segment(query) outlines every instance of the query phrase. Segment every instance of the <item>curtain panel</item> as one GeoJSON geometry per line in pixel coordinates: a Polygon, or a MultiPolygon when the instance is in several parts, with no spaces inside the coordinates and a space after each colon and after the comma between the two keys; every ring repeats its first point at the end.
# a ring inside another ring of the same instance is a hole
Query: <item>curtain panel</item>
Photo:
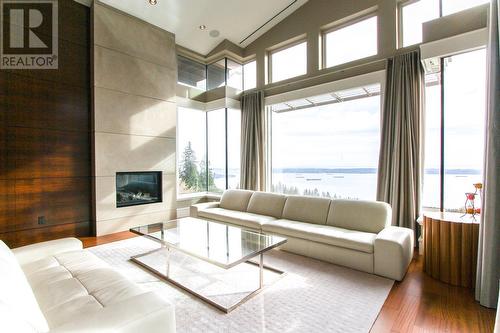
{"type": "Polygon", "coordinates": [[[389,203],[392,207],[393,214],[392,225],[415,229],[415,222],[419,215],[421,190],[423,145],[422,139],[423,127],[424,92],[424,73],[421,63],[419,50],[388,59],[386,78],[385,98],[383,110],[381,132],[382,133],[377,188],[377,200],[389,203]]]}
{"type": "Polygon", "coordinates": [[[476,281],[476,299],[484,306],[492,308],[497,306],[499,291],[500,267],[500,151],[500,65],[499,58],[500,54],[499,29],[499,11],[498,0],[492,0],[490,11],[489,29],[490,33],[488,49],[488,88],[486,130],[486,146],[484,168],[484,197],[479,235],[478,258],[476,281]]]}
{"type": "Polygon", "coordinates": [[[264,94],[261,90],[241,96],[241,103],[241,165],[240,188],[251,190],[264,191],[266,183],[265,181],[266,167],[265,161],[267,145],[267,120],[264,103],[264,94]]]}

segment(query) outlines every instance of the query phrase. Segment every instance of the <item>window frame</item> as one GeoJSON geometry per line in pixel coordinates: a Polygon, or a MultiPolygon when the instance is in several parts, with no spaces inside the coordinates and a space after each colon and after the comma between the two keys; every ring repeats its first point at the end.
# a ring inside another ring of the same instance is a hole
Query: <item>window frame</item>
{"type": "MultiPolygon", "coordinates": [[[[271,192],[273,181],[273,143],[273,120],[271,104],[265,101],[265,116],[268,124],[266,134],[268,138],[265,150],[265,154],[267,162],[265,166],[266,177],[265,178],[265,188],[267,192],[271,192]]],[[[375,84],[380,84],[380,94],[379,92],[380,100],[379,106],[380,114],[380,132],[382,129],[382,115],[385,98],[385,88],[386,84],[385,75],[386,71],[383,69],[383,75],[378,79],[366,83],[366,85],[375,84]]],[[[355,84],[346,83],[345,85],[337,86],[334,90],[339,91],[365,86],[365,84],[361,84],[358,82],[355,84]]],[[[308,97],[300,97],[306,99],[308,97]]]]}
{"type": "Polygon", "coordinates": [[[327,66],[327,51],[326,47],[327,45],[326,36],[331,33],[372,18],[377,16],[377,25],[379,21],[378,9],[374,9],[365,14],[360,15],[345,22],[339,23],[329,27],[321,30],[321,53],[320,51],[321,59],[321,69],[326,69],[333,68],[347,64],[358,60],[365,59],[372,57],[378,56],[379,52],[378,37],[378,25],[377,28],[377,51],[375,54],[365,57],[353,60],[343,63],[328,67],[327,66]]]}
{"type": "MultiPolygon", "coordinates": [[[[397,26],[396,30],[397,38],[397,49],[406,48],[404,47],[409,47],[421,44],[422,42],[406,46],[403,45],[403,8],[410,5],[420,2],[422,0],[398,0],[397,5],[396,13],[397,17],[396,18],[397,26]]],[[[438,18],[443,17],[442,4],[442,0],[438,0],[439,11],[438,18]]]]}
{"type": "MultiPolygon", "coordinates": [[[[183,199],[200,196],[203,196],[207,194],[207,191],[200,191],[196,192],[188,193],[180,193],[180,171],[179,158],[183,151],[183,149],[179,146],[180,142],[177,137],[176,144],[176,194],[178,199],[183,199]]],[[[178,105],[176,108],[176,128],[179,129],[179,108],[188,109],[192,111],[203,113],[205,132],[204,139],[205,151],[203,155],[206,160],[207,158],[207,132],[206,134],[207,126],[207,117],[206,110],[201,109],[190,106],[184,105],[178,105]]],[[[205,185],[205,190],[207,189],[206,183],[205,185]]]]}
{"type": "MultiPolygon", "coordinates": [[[[440,71],[436,73],[439,77],[440,87],[440,111],[439,115],[440,121],[440,137],[439,148],[440,152],[439,177],[439,207],[425,207],[421,204],[422,211],[435,211],[436,208],[438,212],[444,213],[448,211],[445,206],[446,186],[445,182],[446,172],[446,153],[447,147],[445,146],[446,138],[446,125],[447,121],[446,114],[446,99],[445,94],[446,90],[445,67],[445,63],[446,59],[455,56],[485,49],[484,47],[472,50],[468,50],[443,56],[439,58],[440,66],[440,71]]],[[[425,164],[423,165],[422,184],[423,184],[425,177],[425,164]]],[[[425,133],[426,128],[424,128],[422,133],[425,133]]],[[[423,197],[423,188],[422,186],[422,195],[423,197]]],[[[483,177],[485,170],[483,170],[483,177]]]]}
{"type": "Polygon", "coordinates": [[[258,88],[257,87],[257,60],[256,58],[252,58],[252,59],[246,61],[241,64],[243,68],[243,79],[242,77],[243,85],[242,83],[243,90],[241,91],[245,91],[258,88]],[[255,76],[256,86],[252,88],[248,89],[245,86],[245,65],[246,65],[253,62],[255,62],[256,71],[255,72],[255,76]]]}
{"type": "MultiPolygon", "coordinates": [[[[225,147],[224,145],[225,153],[225,185],[222,191],[229,189],[229,145],[228,141],[229,137],[228,124],[228,113],[238,109],[226,105],[215,109],[202,109],[190,106],[177,106],[177,115],[179,110],[179,107],[197,111],[198,112],[204,113],[204,125],[205,129],[204,138],[205,150],[203,155],[205,160],[205,172],[208,176],[210,167],[209,164],[209,128],[208,113],[215,111],[224,110],[224,125],[225,147]]],[[[177,198],[183,200],[189,198],[210,195],[221,195],[218,193],[209,191],[209,177],[207,176],[206,182],[204,185],[204,190],[202,191],[181,194],[179,191],[180,187],[179,171],[180,169],[178,163],[179,157],[182,152],[179,146],[179,140],[176,141],[176,190],[177,198]]],[[[177,128],[179,128],[178,119],[180,118],[177,116],[177,128]]]]}
{"type": "MultiPolygon", "coordinates": [[[[196,63],[204,67],[205,77],[205,85],[204,89],[198,88],[182,82],[181,81],[180,83],[178,78],[176,83],[187,87],[199,89],[203,91],[207,91],[207,64],[198,60],[196,60],[181,53],[176,53],[177,60],[179,58],[183,58],[194,63],[196,63]]],[[[178,67],[180,65],[177,65],[177,69],[178,67]]]]}
{"type": "MultiPolygon", "coordinates": [[[[404,7],[418,2],[423,0],[397,0],[396,15],[396,19],[397,25],[396,29],[397,39],[397,49],[419,45],[423,43],[423,41],[419,43],[406,46],[403,45],[404,40],[403,39],[403,9],[404,7]]],[[[438,19],[451,14],[444,15],[443,10],[443,0],[437,0],[439,9],[438,12],[438,19]]],[[[482,5],[477,5],[478,7],[482,5]]],[[[470,9],[477,6],[469,8],[470,9]]]]}
{"type": "Polygon", "coordinates": [[[308,42],[306,37],[302,35],[302,37],[298,39],[275,48],[273,48],[267,51],[267,78],[268,78],[267,82],[270,84],[281,82],[302,76],[307,75],[308,73],[308,65],[307,67],[308,59],[308,54],[307,50],[308,42]],[[295,76],[290,77],[279,81],[273,81],[272,72],[272,56],[277,53],[298,45],[303,44],[303,42],[306,46],[306,69],[305,73],[295,76]]]}

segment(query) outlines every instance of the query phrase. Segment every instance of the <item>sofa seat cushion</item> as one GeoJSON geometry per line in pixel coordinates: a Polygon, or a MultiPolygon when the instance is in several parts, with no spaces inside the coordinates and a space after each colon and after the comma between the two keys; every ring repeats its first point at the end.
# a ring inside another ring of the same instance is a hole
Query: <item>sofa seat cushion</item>
{"type": "Polygon", "coordinates": [[[272,221],[276,220],[276,218],[268,216],[256,214],[245,212],[235,211],[222,208],[209,208],[198,212],[199,216],[213,220],[230,223],[249,228],[254,229],[260,230],[262,224],[272,221]]]}
{"type": "Polygon", "coordinates": [[[276,233],[281,235],[293,237],[340,247],[367,253],[374,253],[374,241],[377,235],[376,234],[356,231],[324,225],[313,224],[290,220],[282,219],[265,223],[262,227],[262,231],[270,233],[276,233]]]}
{"type": "Polygon", "coordinates": [[[60,326],[70,321],[81,313],[98,310],[144,293],[141,288],[111,268],[104,262],[88,251],[73,251],[45,258],[26,265],[23,268],[40,307],[48,323],[51,328],[60,326]]]}

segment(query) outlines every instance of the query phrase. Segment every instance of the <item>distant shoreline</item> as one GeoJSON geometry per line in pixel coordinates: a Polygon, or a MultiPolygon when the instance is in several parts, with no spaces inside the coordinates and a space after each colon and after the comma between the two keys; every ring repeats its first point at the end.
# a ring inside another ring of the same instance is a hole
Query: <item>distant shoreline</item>
{"type": "MultiPolygon", "coordinates": [[[[273,169],[273,173],[283,173],[288,174],[292,173],[297,174],[317,174],[332,173],[355,174],[377,174],[377,168],[330,168],[332,169],[324,168],[286,168],[284,169],[273,169]]],[[[481,174],[481,170],[469,169],[448,169],[444,171],[446,174],[455,175],[476,175],[481,174]]],[[[424,174],[440,174],[440,169],[426,169],[424,174]]]]}

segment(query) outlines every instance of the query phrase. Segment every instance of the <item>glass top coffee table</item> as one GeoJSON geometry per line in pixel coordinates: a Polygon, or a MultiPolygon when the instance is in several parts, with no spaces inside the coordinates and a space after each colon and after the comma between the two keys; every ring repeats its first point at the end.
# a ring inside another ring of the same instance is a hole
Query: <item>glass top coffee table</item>
{"type": "Polygon", "coordinates": [[[265,287],[264,277],[267,272],[278,277],[285,275],[283,271],[264,265],[264,253],[287,242],[286,238],[248,230],[235,226],[198,218],[187,217],[167,222],[142,226],[129,229],[134,233],[160,243],[160,248],[131,257],[131,260],[163,279],[203,300],[222,311],[228,313],[258,293],[265,287]],[[255,270],[257,280],[250,277],[255,270]],[[237,282],[229,282],[232,276],[237,282]],[[217,277],[221,277],[223,282],[218,282],[217,277]],[[258,262],[251,261],[258,256],[258,262]],[[210,283],[218,287],[209,287],[210,283]],[[238,286],[243,286],[242,290],[238,290],[238,286]]]}

